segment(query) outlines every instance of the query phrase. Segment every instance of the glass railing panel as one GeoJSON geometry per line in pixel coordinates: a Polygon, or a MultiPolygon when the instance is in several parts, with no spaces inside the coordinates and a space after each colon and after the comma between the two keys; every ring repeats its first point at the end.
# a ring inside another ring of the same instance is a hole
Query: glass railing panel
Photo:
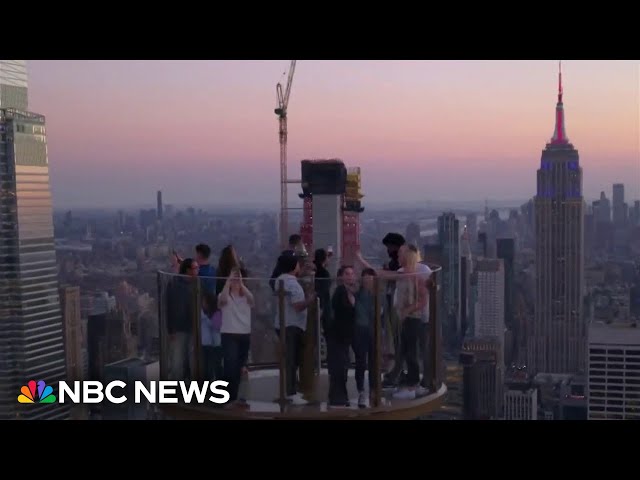
{"type": "Polygon", "coordinates": [[[158,272],[158,310],[160,337],[160,380],[227,381],[231,400],[226,408],[285,413],[309,409],[328,411],[334,408],[390,408],[397,404],[433,394],[441,384],[441,333],[437,318],[437,268],[434,272],[430,279],[418,274],[396,274],[392,277],[382,271],[374,277],[362,276],[360,271],[350,272],[343,278],[319,279],[312,275],[285,276],[275,281],[258,278],[209,278],[158,272]]]}

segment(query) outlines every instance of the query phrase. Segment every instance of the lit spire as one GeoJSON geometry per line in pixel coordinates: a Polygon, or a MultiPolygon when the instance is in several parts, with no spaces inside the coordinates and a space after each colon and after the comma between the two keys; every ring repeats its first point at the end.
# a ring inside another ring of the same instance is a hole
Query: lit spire
{"type": "Polygon", "coordinates": [[[562,78],[561,61],[559,61],[559,78],[558,97],[558,103],[562,103],[562,96],[563,92],[562,87],[562,78]]]}
{"type": "Polygon", "coordinates": [[[561,69],[561,60],[559,63],[558,92],[558,102],[556,108],[556,121],[554,134],[551,140],[551,144],[568,144],[568,139],[565,130],[565,126],[563,104],[562,72],[561,69]]]}

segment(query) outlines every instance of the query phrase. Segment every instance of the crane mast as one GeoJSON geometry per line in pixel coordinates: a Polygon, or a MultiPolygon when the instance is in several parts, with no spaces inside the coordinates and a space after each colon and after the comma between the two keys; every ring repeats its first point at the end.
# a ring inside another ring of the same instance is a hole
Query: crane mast
{"type": "Polygon", "coordinates": [[[291,89],[296,64],[296,60],[292,60],[289,71],[286,86],[284,92],[281,83],[277,84],[276,89],[278,106],[275,110],[279,123],[280,163],[280,220],[279,231],[281,247],[286,248],[288,241],[288,205],[287,184],[288,180],[287,173],[287,111],[291,89]]]}

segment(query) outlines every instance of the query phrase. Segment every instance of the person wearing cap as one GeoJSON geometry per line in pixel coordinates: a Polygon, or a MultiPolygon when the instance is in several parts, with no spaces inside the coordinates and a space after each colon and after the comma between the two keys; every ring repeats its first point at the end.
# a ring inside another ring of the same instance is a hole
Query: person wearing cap
{"type": "Polygon", "coordinates": [[[382,324],[388,328],[385,333],[388,337],[396,354],[401,350],[399,345],[400,335],[394,334],[393,331],[399,331],[399,320],[393,307],[393,301],[396,285],[394,278],[399,277],[397,271],[401,268],[399,257],[400,249],[406,243],[405,239],[400,233],[390,232],[385,235],[382,241],[383,245],[387,248],[387,252],[390,260],[384,265],[382,269],[374,269],[363,257],[360,251],[356,252],[356,257],[360,264],[366,269],[373,269],[376,273],[378,277],[382,278],[386,285],[385,299],[383,316],[386,318],[382,324]]]}
{"type": "MultiPolygon", "coordinates": [[[[421,354],[418,359],[422,365],[423,374],[423,378],[420,384],[415,390],[415,394],[419,396],[425,394],[430,382],[429,375],[429,364],[426,350],[428,349],[428,329],[429,313],[427,283],[433,273],[427,264],[421,263],[421,256],[419,250],[415,244],[405,244],[400,248],[398,258],[402,266],[397,273],[406,273],[405,265],[410,264],[414,265],[410,268],[417,276],[418,286],[425,297],[420,312],[420,317],[421,321],[418,328],[414,331],[421,354]],[[412,261],[407,257],[413,257],[412,261]]],[[[393,368],[385,377],[383,384],[386,388],[393,388],[397,386],[398,381],[402,376],[405,363],[405,359],[398,359],[393,368]]],[[[398,308],[399,303],[397,290],[394,295],[393,304],[398,308]]]]}
{"type": "Polygon", "coordinates": [[[384,270],[397,271],[400,267],[398,256],[400,248],[406,243],[405,238],[400,234],[391,232],[384,237],[382,241],[383,245],[387,248],[387,252],[390,259],[388,263],[384,270]]]}
{"type": "Polygon", "coordinates": [[[302,257],[306,256],[306,251],[300,235],[296,234],[292,234],[289,238],[289,242],[288,249],[283,250],[279,256],[269,281],[271,287],[275,292],[275,279],[279,277],[283,272],[283,257],[302,257]]]}

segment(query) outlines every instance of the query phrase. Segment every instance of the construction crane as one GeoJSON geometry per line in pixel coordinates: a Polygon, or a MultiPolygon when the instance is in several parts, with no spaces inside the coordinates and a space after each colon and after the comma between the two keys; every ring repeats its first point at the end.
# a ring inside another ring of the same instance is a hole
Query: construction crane
{"type": "Polygon", "coordinates": [[[284,250],[288,243],[288,206],[287,185],[288,181],[287,174],[287,111],[291,89],[296,64],[296,60],[292,60],[289,71],[285,90],[283,91],[282,84],[278,83],[276,87],[278,107],[275,109],[275,113],[278,117],[279,123],[280,163],[280,191],[281,195],[280,210],[280,227],[279,229],[281,245],[284,250]]]}

